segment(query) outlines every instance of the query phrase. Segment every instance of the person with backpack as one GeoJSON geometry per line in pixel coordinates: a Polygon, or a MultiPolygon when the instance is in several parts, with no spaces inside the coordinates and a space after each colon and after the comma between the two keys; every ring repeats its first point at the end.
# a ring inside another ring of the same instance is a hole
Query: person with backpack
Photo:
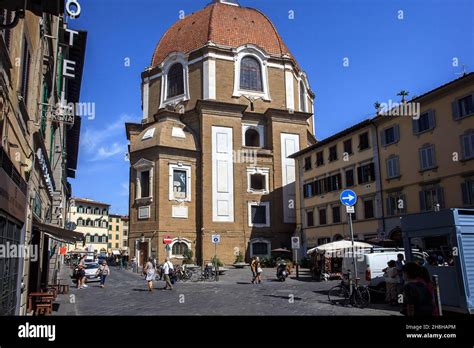
{"type": "Polygon", "coordinates": [[[172,290],[171,278],[173,275],[174,271],[173,264],[170,262],[169,257],[166,257],[165,262],[163,265],[163,267],[164,279],[166,283],[164,288],[162,289],[165,290],[172,290]]]}
{"type": "Polygon", "coordinates": [[[104,289],[106,277],[110,274],[110,271],[106,261],[104,260],[100,266],[99,267],[97,273],[99,275],[100,279],[100,287],[104,289]]]}

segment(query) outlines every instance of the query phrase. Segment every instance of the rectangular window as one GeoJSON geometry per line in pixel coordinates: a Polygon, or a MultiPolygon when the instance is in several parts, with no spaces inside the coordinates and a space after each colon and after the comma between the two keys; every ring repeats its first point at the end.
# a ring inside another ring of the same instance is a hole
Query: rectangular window
{"type": "Polygon", "coordinates": [[[463,160],[467,160],[473,158],[474,158],[474,131],[469,133],[461,136],[461,143],[463,160]]]}
{"type": "Polygon", "coordinates": [[[266,213],[267,207],[264,205],[254,205],[252,206],[251,207],[251,221],[252,225],[254,224],[261,225],[265,225],[267,224],[266,213]]]}
{"type": "Polygon", "coordinates": [[[372,182],[375,180],[375,168],[374,163],[368,163],[370,164],[363,165],[357,168],[358,174],[358,183],[361,184],[372,182]]]}
{"type": "Polygon", "coordinates": [[[354,171],[353,169],[349,169],[345,171],[346,185],[346,187],[349,187],[354,186],[354,171]]]}
{"type": "Polygon", "coordinates": [[[382,146],[387,146],[398,142],[399,140],[399,125],[395,125],[390,127],[386,128],[381,131],[381,140],[382,146]]]}
{"type": "Polygon", "coordinates": [[[108,247],[109,249],[112,248],[112,243],[108,243],[108,247]]]}
{"type": "Polygon", "coordinates": [[[387,170],[387,175],[389,179],[394,178],[396,178],[400,176],[399,165],[399,157],[397,156],[391,156],[386,160],[387,170]]]}
{"type": "Polygon", "coordinates": [[[108,237],[111,241],[112,238],[112,234],[109,234],[108,237]]]}
{"type": "Polygon", "coordinates": [[[335,145],[329,148],[329,162],[334,161],[338,159],[337,149],[337,145],[335,145]]]}
{"type": "Polygon", "coordinates": [[[319,215],[320,221],[320,225],[324,225],[327,224],[326,213],[326,209],[319,209],[319,215]]]}
{"type": "Polygon", "coordinates": [[[417,120],[415,119],[411,122],[413,122],[413,134],[419,134],[430,130],[434,128],[435,126],[435,114],[433,110],[424,113],[420,115],[420,116],[417,120]]]}
{"type": "MultiPolygon", "coordinates": [[[[2,25],[8,24],[12,22],[12,12],[9,10],[0,10],[0,24],[4,24],[2,25]]],[[[4,29],[0,31],[0,32],[3,37],[5,44],[6,48],[9,49],[10,47],[11,29],[4,29]]]]}
{"type": "Polygon", "coordinates": [[[269,188],[268,189],[269,181],[269,168],[262,168],[248,167],[247,170],[247,174],[248,186],[247,191],[254,193],[263,193],[268,192],[269,188]]]}
{"type": "Polygon", "coordinates": [[[119,243],[115,243],[115,248],[119,248],[119,243]]]}
{"type": "Polygon", "coordinates": [[[359,135],[359,150],[361,151],[366,149],[370,147],[369,141],[369,137],[368,132],[366,132],[359,135]]]}
{"type": "Polygon", "coordinates": [[[327,184],[326,183],[327,191],[328,192],[336,191],[342,188],[341,182],[342,184],[341,175],[342,174],[336,174],[326,178],[327,184]]]}
{"type": "Polygon", "coordinates": [[[344,150],[344,152],[348,154],[352,154],[353,153],[352,150],[352,139],[349,139],[345,140],[343,144],[344,150]]]}
{"type": "Polygon", "coordinates": [[[306,212],[306,217],[307,227],[315,226],[314,225],[314,214],[313,210],[306,212]]]}
{"type": "Polygon", "coordinates": [[[435,149],[434,145],[430,145],[424,147],[419,150],[420,160],[420,168],[423,172],[423,170],[427,170],[435,167],[436,166],[435,153],[435,149]]]}
{"type": "Polygon", "coordinates": [[[364,217],[365,219],[369,219],[374,217],[374,202],[371,198],[370,200],[364,200],[364,217]]]}
{"type": "Polygon", "coordinates": [[[310,170],[311,170],[312,166],[311,157],[306,157],[304,160],[304,165],[305,171],[310,170]]]}
{"type": "Polygon", "coordinates": [[[323,151],[321,151],[316,154],[316,164],[318,167],[324,165],[324,162],[323,151]]]}
{"type": "Polygon", "coordinates": [[[465,97],[458,100],[458,104],[459,116],[461,118],[466,116],[472,113],[474,113],[474,108],[473,97],[474,96],[470,95],[465,97]]]}
{"type": "Polygon", "coordinates": [[[461,184],[461,188],[463,204],[465,206],[473,206],[474,204],[474,180],[472,179],[461,184]]]}
{"type": "Polygon", "coordinates": [[[146,170],[148,171],[143,171],[139,172],[140,174],[140,190],[141,190],[140,194],[140,198],[145,198],[150,197],[150,171],[146,170]]]}
{"type": "Polygon", "coordinates": [[[23,40],[23,48],[21,64],[21,78],[20,93],[23,98],[25,105],[27,105],[28,94],[29,88],[29,82],[30,68],[31,56],[29,50],[29,46],[25,37],[23,40]]]}
{"type": "Polygon", "coordinates": [[[184,199],[186,198],[187,186],[187,172],[184,170],[179,170],[175,169],[174,171],[173,169],[173,194],[175,199],[184,199]]]}
{"type": "Polygon", "coordinates": [[[406,211],[406,199],[404,194],[400,192],[390,193],[389,195],[386,199],[386,207],[387,215],[391,216],[400,214],[404,214],[406,211]]]}
{"type": "Polygon", "coordinates": [[[117,224],[116,229],[116,231],[119,231],[119,226],[117,224]]]}
{"type": "Polygon", "coordinates": [[[431,211],[444,208],[444,191],[442,187],[436,186],[434,187],[426,188],[419,192],[420,200],[420,211],[431,211]]]}
{"type": "Polygon", "coordinates": [[[119,240],[120,238],[118,234],[116,234],[115,237],[116,240],[119,240]]]}
{"type": "Polygon", "coordinates": [[[323,238],[319,238],[318,237],[317,242],[318,247],[319,245],[323,245],[329,243],[330,243],[331,239],[328,237],[321,237],[323,238]]]}
{"type": "Polygon", "coordinates": [[[307,183],[303,185],[303,192],[304,198],[308,198],[313,196],[313,183],[307,183]]]}
{"type": "Polygon", "coordinates": [[[337,223],[341,222],[340,207],[341,206],[333,206],[332,209],[333,223],[337,223]]]}

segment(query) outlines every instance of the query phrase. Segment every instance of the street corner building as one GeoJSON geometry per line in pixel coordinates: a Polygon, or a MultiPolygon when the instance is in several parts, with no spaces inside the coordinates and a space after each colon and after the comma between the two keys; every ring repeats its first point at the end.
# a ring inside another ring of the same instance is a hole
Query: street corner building
{"type": "Polygon", "coordinates": [[[68,180],[75,177],[80,131],[80,116],[74,113],[66,113],[63,105],[79,101],[87,32],[70,30],[64,15],[64,3],[58,0],[54,5],[42,7],[41,2],[28,2],[8,0],[2,2],[0,12],[0,233],[1,254],[0,259],[0,315],[23,315],[27,313],[27,301],[29,293],[41,291],[56,281],[61,258],[65,254],[67,243],[73,243],[81,238],[79,234],[65,228],[68,202],[72,189],[68,180]]]}
{"type": "Polygon", "coordinates": [[[272,248],[290,247],[290,238],[296,231],[295,172],[295,160],[287,156],[315,143],[313,111],[314,95],[304,72],[278,33],[274,24],[257,9],[242,7],[235,1],[214,1],[202,9],[174,23],[161,37],[152,56],[151,65],[142,72],[142,99],[143,119],[141,124],[126,123],[126,131],[129,142],[130,174],[130,254],[137,257],[141,265],[149,255],[162,259],[167,255],[179,262],[186,250],[191,250],[198,263],[211,261],[215,251],[211,236],[218,233],[222,238],[217,250],[218,258],[225,263],[233,263],[239,254],[249,260],[252,256],[269,257],[272,248]],[[164,249],[164,238],[172,240],[171,245],[164,249]]]}

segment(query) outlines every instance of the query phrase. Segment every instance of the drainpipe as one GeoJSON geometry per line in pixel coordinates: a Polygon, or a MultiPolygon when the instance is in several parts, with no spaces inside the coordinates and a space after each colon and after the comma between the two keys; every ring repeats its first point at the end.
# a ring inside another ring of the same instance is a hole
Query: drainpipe
{"type": "Polygon", "coordinates": [[[382,170],[381,171],[380,151],[378,133],[378,128],[377,123],[372,120],[371,123],[374,125],[375,129],[375,134],[377,150],[376,157],[377,155],[377,160],[379,176],[380,192],[381,205],[382,213],[381,217],[382,219],[382,227],[384,234],[384,239],[385,237],[386,230],[385,217],[384,200],[383,193],[383,187],[381,174],[382,170]]]}

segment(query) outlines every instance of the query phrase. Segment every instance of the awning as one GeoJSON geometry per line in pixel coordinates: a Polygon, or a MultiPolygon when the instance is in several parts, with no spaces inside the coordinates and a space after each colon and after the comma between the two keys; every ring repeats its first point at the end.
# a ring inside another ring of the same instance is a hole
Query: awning
{"type": "Polygon", "coordinates": [[[36,221],[33,224],[33,226],[42,232],[49,235],[55,239],[68,243],[73,243],[82,241],[85,236],[81,233],[70,230],[65,229],[58,226],[43,223],[36,221]]]}

